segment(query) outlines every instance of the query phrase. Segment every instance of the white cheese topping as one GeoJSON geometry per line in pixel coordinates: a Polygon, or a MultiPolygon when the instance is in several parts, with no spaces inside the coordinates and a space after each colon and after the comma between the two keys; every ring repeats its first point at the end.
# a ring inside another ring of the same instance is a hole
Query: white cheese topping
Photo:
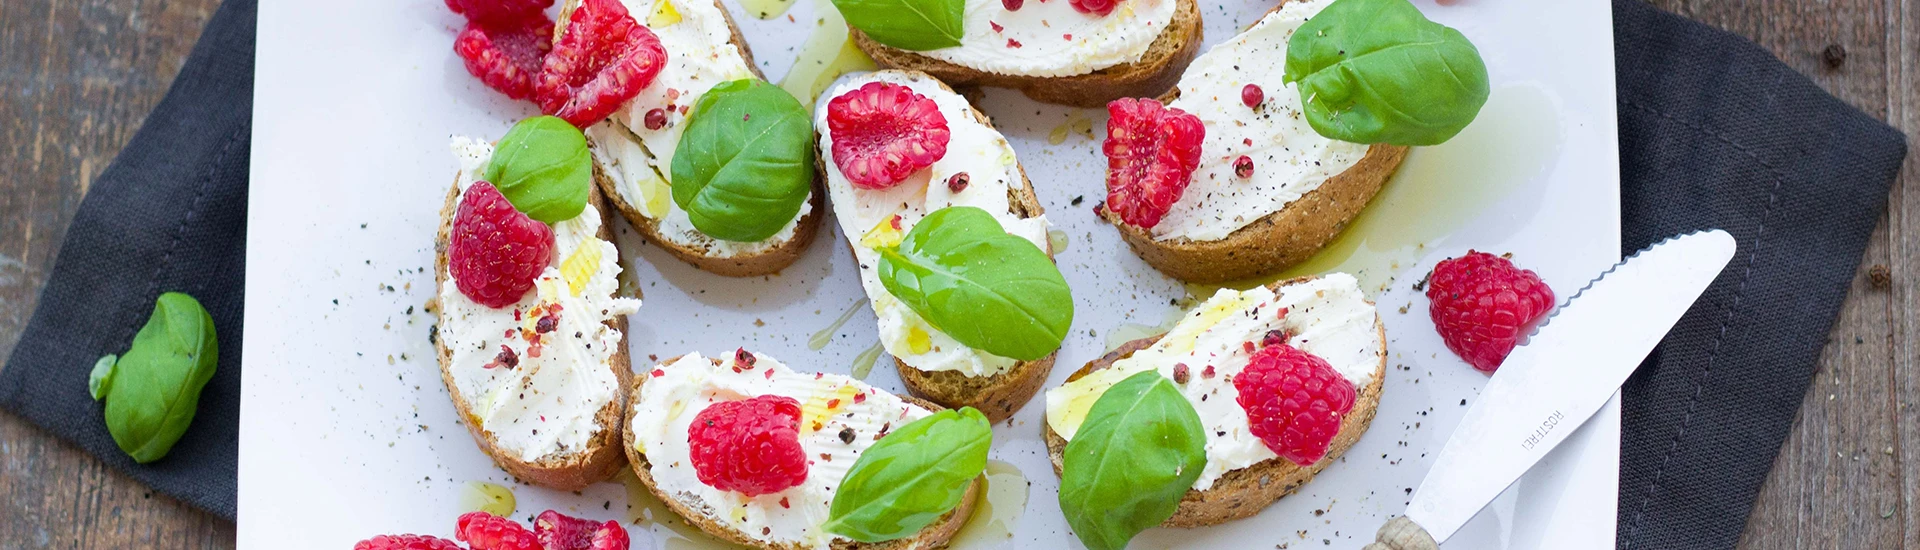
{"type": "Polygon", "coordinates": [[[914,73],[883,71],[843,76],[821,96],[815,110],[815,127],[819,130],[821,155],[828,177],[828,189],[842,231],[849,239],[859,264],[862,283],[878,317],[881,343],[890,354],[911,366],[925,371],[957,371],[968,376],[987,376],[1009,369],[1018,361],[969,348],[936,329],[892,295],[878,279],[878,252],[862,243],[862,236],[899,215],[901,232],[906,232],[929,213],[950,206],[975,206],[993,215],[1007,232],[1033,242],[1043,250],[1049,250],[1045,216],[1022,219],[1012,213],[1009,191],[1025,185],[1013,149],[999,132],[974,118],[969,103],[961,96],[945,89],[937,80],[914,73]],[[832,135],[827,122],[827,105],[834,98],[874,81],[903,85],[936,102],[952,133],[944,156],[928,168],[916,172],[894,187],[882,190],[855,188],[838,169],[832,157],[832,135]],[[969,185],[956,194],[945,183],[952,175],[963,172],[969,175],[969,185]]]}
{"type": "Polygon", "coordinates": [[[1192,488],[1199,490],[1209,489],[1222,475],[1278,456],[1251,434],[1247,414],[1237,402],[1238,393],[1231,381],[1251,360],[1242,343],[1260,341],[1268,331],[1279,330],[1292,334],[1290,345],[1326,360],[1346,379],[1361,388],[1371,382],[1385,352],[1378,336],[1376,309],[1361,292],[1355,279],[1346,273],[1334,273],[1306,282],[1283,286],[1277,294],[1264,286],[1244,291],[1222,289],[1188,315],[1155,344],[1111,365],[1047,392],[1047,421],[1054,432],[1070,440],[1095,402],[1111,386],[1136,373],[1153,369],[1172,379],[1176,363],[1188,366],[1188,383],[1175,385],[1193,406],[1206,429],[1206,466],[1192,488]],[[1211,377],[1204,373],[1209,367],[1215,371],[1211,377]]]}
{"type": "Polygon", "coordinates": [[[729,257],[759,253],[791,240],[799,220],[811,211],[811,202],[803,202],[799,213],[775,235],[760,242],[736,242],[713,238],[695,229],[686,212],[671,200],[671,165],[688,115],[703,94],[719,83],[755,77],[738,47],[732,43],[732,32],[721,9],[711,0],[622,0],[628,11],[658,37],[669,58],[654,81],[606,121],[587,129],[593,156],[604,172],[614,180],[618,198],[658,223],[658,233],[677,245],[707,249],[710,256],[729,257]],[[649,129],[646,122],[648,113],[659,109],[659,128],[649,129]]]}
{"type": "Polygon", "coordinates": [[[1190,184],[1172,208],[1151,231],[1158,241],[1185,238],[1197,241],[1218,240],[1282,208],[1354,165],[1365,155],[1368,145],[1326,139],[1311,128],[1302,111],[1302,100],[1295,85],[1282,83],[1288,39],[1308,18],[1330,4],[1332,0],[1291,1],[1239,35],[1210,49],[1191,64],[1177,86],[1181,96],[1169,105],[1195,115],[1205,123],[1206,132],[1200,164],[1190,184]],[[1241,92],[1248,83],[1260,86],[1265,99],[1256,109],[1245,106],[1241,92]],[[1251,178],[1239,178],[1235,172],[1235,160],[1244,155],[1250,158],[1254,167],[1251,178]]]}
{"type": "Polygon", "coordinates": [[[1173,20],[1177,0],[1121,0],[1107,16],[1077,12],[1068,0],[1024,0],[1018,10],[1008,11],[1005,0],[967,0],[964,10],[963,35],[960,46],[917,52],[940,60],[986,72],[1020,76],[1059,77],[1086,74],[1112,66],[1138,61],[1173,20]]]}
{"type": "Polygon", "coordinates": [[[660,491],[678,498],[745,535],[761,541],[826,549],[835,537],[820,528],[828,519],[834,492],[858,458],[882,434],[929,415],[929,411],[843,375],[798,373],[768,356],[756,354],[752,369],[735,370],[730,356],[719,365],[695,352],[644,373],[639,393],[631,406],[636,409],[631,427],[637,450],[646,455],[654,483],[660,491]],[[780,492],[751,497],[736,492],[719,490],[701,482],[690,460],[689,429],[696,415],[717,402],[747,399],[763,395],[781,395],[802,403],[800,443],[810,461],[805,482],[780,492]],[[851,431],[851,443],[843,441],[842,433],[851,431]]]}
{"type": "MultiPolygon", "coordinates": [[[[536,280],[535,290],[515,304],[497,309],[478,304],[459,291],[449,272],[438,296],[441,320],[437,336],[451,353],[450,377],[473,417],[467,418],[492,434],[497,448],[529,462],[586,450],[588,442],[598,429],[595,417],[602,407],[617,399],[618,379],[608,363],[622,341],[622,333],[604,324],[617,316],[634,312],[640,300],[614,297],[620,265],[614,245],[597,237],[602,222],[598,210],[589,206],[578,217],[555,224],[554,261],[536,280]],[[546,313],[558,307],[557,324],[551,332],[537,334],[535,307],[546,313]],[[589,269],[585,281],[570,281],[560,267],[572,258],[581,258],[572,265],[589,269]],[[514,368],[492,365],[504,346],[519,360],[514,368]],[[541,341],[537,355],[526,335],[535,334],[541,341]],[[584,260],[597,254],[598,261],[584,260]]],[[[463,195],[492,156],[492,146],[483,141],[456,137],[452,146],[461,166],[457,182],[463,195]]]]}

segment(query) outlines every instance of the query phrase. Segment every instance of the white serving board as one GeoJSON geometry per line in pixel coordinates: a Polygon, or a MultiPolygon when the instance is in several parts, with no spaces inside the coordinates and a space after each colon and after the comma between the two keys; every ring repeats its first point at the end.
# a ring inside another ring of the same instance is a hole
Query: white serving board
{"type": "MultiPolygon", "coordinates": [[[[411,532],[451,537],[465,484],[485,480],[514,486],[520,520],[549,508],[596,519],[667,518],[638,500],[633,513],[620,483],[604,483],[575,494],[515,485],[480,452],[454,414],[426,336],[435,319],[422,308],[434,292],[432,237],[456,165],[446,145],[455,134],[496,138],[533,108],[496,95],[467,74],[450,47],[460,21],[437,0],[264,1],[259,16],[242,413],[238,537],[242,548],[344,548],[373,534],[411,532]]],[[[1451,355],[1435,334],[1415,285],[1436,261],[1472,248],[1510,253],[1565,294],[1618,259],[1618,179],[1610,12],[1607,2],[1417,1],[1432,18],[1460,29],[1478,45],[1489,66],[1495,92],[1479,120],[1451,143],[1415,151],[1389,188],[1354,226],[1361,236],[1336,245],[1348,268],[1363,268],[1388,329],[1390,361],[1382,405],[1368,435],[1315,481],[1251,519],[1194,530],[1153,529],[1136,539],[1133,548],[1358,548],[1386,518],[1398,513],[1485,378],[1451,355]]],[[[719,354],[743,345],[804,369],[847,373],[855,356],[876,341],[872,312],[862,308],[817,352],[806,342],[862,297],[844,240],[830,221],[801,261],[776,278],[726,279],[695,270],[648,246],[620,221],[623,262],[640,280],[646,303],[630,322],[635,362],[693,351],[719,354]]],[[[1141,263],[1090,211],[1105,193],[1098,142],[1076,133],[1053,145],[1049,134],[1075,116],[1091,118],[1097,135],[1106,113],[1038,104],[1003,90],[990,90],[980,104],[1014,143],[1052,220],[1070,241],[1057,259],[1074,291],[1077,315],[1048,387],[1107,349],[1109,334],[1125,324],[1157,325],[1188,290],[1141,263]]],[[[1612,548],[1620,419],[1612,404],[1451,541],[1451,549],[1612,548]]],[[[1054,499],[1058,489],[1040,437],[1045,400],[1037,397],[1010,422],[997,425],[992,457],[1018,467],[1031,483],[1028,504],[1002,548],[1077,548],[1054,499]]],[[[758,21],[728,0],[766,75],[778,82],[814,25],[815,0],[800,0],[787,17],[758,21]]],[[[1203,6],[1209,45],[1230,36],[1273,5],[1269,1],[1203,6]]],[[[646,520],[634,526],[634,548],[698,548],[700,541],[646,520]]],[[[903,390],[885,357],[867,379],[892,391],[903,390]]]]}

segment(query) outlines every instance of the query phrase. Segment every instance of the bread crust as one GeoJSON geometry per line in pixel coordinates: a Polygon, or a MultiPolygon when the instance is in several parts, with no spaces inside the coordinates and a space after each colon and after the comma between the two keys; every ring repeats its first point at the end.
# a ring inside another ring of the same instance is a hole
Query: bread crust
{"type": "MultiPolygon", "coordinates": [[[[451,373],[451,351],[446,347],[444,338],[436,338],[434,342],[442,379],[451,396],[458,414],[480,448],[500,467],[514,477],[526,483],[562,490],[577,490],[612,477],[625,465],[625,455],[617,449],[621,428],[616,424],[624,416],[625,394],[617,391],[615,398],[597,412],[595,422],[598,429],[584,452],[552,456],[529,462],[499,448],[493,434],[485,430],[458,388],[451,373]]],[[[448,277],[448,247],[450,231],[460,192],[457,181],[450,189],[440,215],[440,224],[435,238],[436,297],[452,282],[448,277]]],[[[625,388],[632,378],[627,340],[627,317],[619,314],[605,324],[621,333],[621,342],[605,366],[614,372],[620,387],[625,388]]],[[[598,190],[590,187],[588,204],[599,212],[602,222],[597,237],[610,242],[613,238],[607,201],[598,190]]],[[[433,309],[440,326],[446,326],[446,310],[436,300],[433,309]]]]}
{"type": "MultiPolygon", "coordinates": [[[[800,545],[788,543],[777,544],[754,539],[689,506],[676,495],[669,495],[658,487],[650,471],[650,462],[636,447],[635,435],[629,428],[637,411],[629,409],[623,419],[622,440],[627,460],[636,476],[648,490],[675,512],[706,533],[731,543],[769,550],[808,550],[800,545]]],[[[970,516],[984,488],[985,474],[974,480],[958,505],[912,537],[877,543],[865,543],[841,539],[832,540],[832,550],[930,550],[945,547],[964,525],[970,516]]],[[[638,392],[648,377],[640,377],[632,383],[626,399],[629,403],[639,400],[638,392]]],[[[907,396],[900,396],[904,400],[932,411],[944,410],[939,405],[907,396]]],[[[659,365],[672,364],[684,355],[662,360],[659,365]]],[[[717,358],[709,358],[716,366],[722,362],[717,358]]]]}
{"type": "MultiPolygon", "coordinates": [[[[1358,390],[1354,408],[1342,419],[1341,426],[1323,458],[1311,465],[1303,467],[1283,458],[1275,457],[1247,467],[1227,472],[1210,488],[1204,491],[1189,489],[1182,499],[1175,514],[1161,526],[1186,528],[1214,525],[1255,515],[1269,505],[1303,486],[1322,470],[1338,459],[1357,442],[1368,429],[1376,414],[1383,387],[1386,358],[1386,340],[1384,328],[1376,312],[1375,326],[1382,352],[1370,382],[1358,390]]],[[[1140,350],[1148,348],[1161,338],[1163,334],[1128,342],[1079,369],[1067,379],[1070,383],[1094,371],[1106,368],[1140,350]]],[[[1060,474],[1067,441],[1043,422],[1044,437],[1055,473],[1060,474]]],[[[1270,287],[1277,290],[1281,287],[1311,280],[1316,277],[1304,277],[1273,283],[1270,287]]]]}
{"type": "Polygon", "coordinates": [[[1203,39],[1202,17],[1196,0],[1177,0],[1173,19],[1138,61],[1116,65],[1085,74],[1062,77],[1040,77],[1005,75],[965,67],[910,51],[895,48],[876,42],[859,30],[850,28],[850,38],[881,67],[925,72],[954,87],[965,88],[984,86],[1016,89],[1035,101],[1087,108],[1102,108],[1110,101],[1123,97],[1152,97],[1160,95],[1174,86],[1188,65],[1198,53],[1203,39]]]}
{"type": "MultiPolygon", "coordinates": [[[[730,256],[714,256],[706,246],[676,243],[659,233],[659,222],[644,215],[638,206],[629,203],[619,192],[612,178],[607,174],[601,163],[595,160],[593,170],[595,183],[624,218],[640,232],[645,240],[663,249],[676,258],[707,272],[730,277],[749,277],[776,274],[798,260],[816,236],[823,217],[825,191],[821,179],[817,177],[812,183],[808,200],[813,210],[800,218],[791,238],[773,247],[753,253],[730,256]]],[[[715,4],[732,33],[731,40],[754,75],[764,80],[747,42],[725,6],[715,0],[715,4]]],[[[577,4],[579,0],[568,0],[568,7],[577,4]]]]}

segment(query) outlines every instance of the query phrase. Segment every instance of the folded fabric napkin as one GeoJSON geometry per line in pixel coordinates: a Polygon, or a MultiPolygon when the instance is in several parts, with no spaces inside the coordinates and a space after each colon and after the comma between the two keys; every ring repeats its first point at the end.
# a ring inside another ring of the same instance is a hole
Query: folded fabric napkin
{"type": "MultiPolygon", "coordinates": [[[[1619,526],[1620,548],[1731,548],[1806,390],[1813,366],[1905,153],[1903,136],[1846,105],[1747,41],[1630,0],[1614,1],[1622,183],[1623,251],[1628,253],[1681,231],[1721,227],[1741,242],[1735,261],[1626,386],[1619,526]]],[[[154,488],[226,518],[235,515],[240,346],[255,0],[230,0],[216,13],[169,94],[113,164],[98,178],[77,213],[37,309],[0,378],[0,406],[70,441],[154,488]],[[168,458],[148,465],[133,464],[113,443],[83,381],[98,356],[125,349],[161,291],[187,291],[207,306],[220,330],[221,361],[193,426],[168,458]]]]}

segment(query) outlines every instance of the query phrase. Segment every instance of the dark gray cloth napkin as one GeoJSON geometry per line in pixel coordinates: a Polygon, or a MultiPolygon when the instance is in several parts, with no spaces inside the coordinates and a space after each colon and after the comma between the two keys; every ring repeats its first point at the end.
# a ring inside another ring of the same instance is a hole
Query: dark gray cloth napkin
{"type": "MultiPolygon", "coordinates": [[[[1619,545],[1623,548],[1727,548],[1733,545],[1806,390],[1815,361],[1906,150],[1900,133],[1838,101],[1750,42],[1629,0],[1614,1],[1622,179],[1623,252],[1631,252],[1674,233],[1717,227],[1731,231],[1741,243],[1733,264],[1625,387],[1625,423],[1620,490],[1619,545]]],[[[254,0],[229,0],[214,17],[169,94],[88,194],[77,214],[35,313],[0,378],[0,406],[68,440],[154,488],[229,519],[235,512],[239,366],[255,6],[254,0]],[[160,291],[187,291],[206,304],[220,330],[222,361],[193,426],[168,458],[143,467],[127,460],[104,430],[99,406],[88,398],[84,379],[97,356],[125,349],[160,291]]]]}

